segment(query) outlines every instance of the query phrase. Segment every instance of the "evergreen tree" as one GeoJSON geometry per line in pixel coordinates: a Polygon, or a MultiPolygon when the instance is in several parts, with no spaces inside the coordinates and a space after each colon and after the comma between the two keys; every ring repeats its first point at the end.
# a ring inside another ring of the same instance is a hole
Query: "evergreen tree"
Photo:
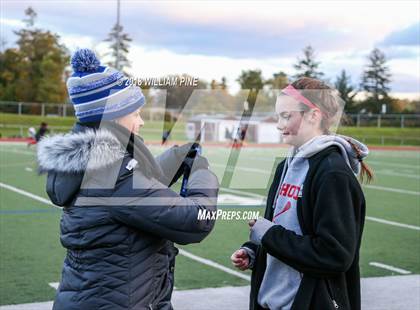
{"type": "Polygon", "coordinates": [[[25,12],[26,18],[22,20],[26,25],[29,28],[34,26],[37,16],[37,14],[32,7],[29,6],[24,12],[25,12]]]}
{"type": "Polygon", "coordinates": [[[132,40],[127,33],[123,33],[123,26],[118,23],[116,23],[113,27],[108,35],[107,39],[105,39],[106,42],[110,42],[110,46],[111,52],[107,55],[111,55],[112,61],[108,62],[108,65],[126,73],[123,69],[128,68],[132,65],[129,61],[127,56],[129,52],[129,44],[132,40]]]}
{"type": "Polygon", "coordinates": [[[369,97],[373,99],[377,102],[387,97],[390,90],[389,83],[391,82],[390,78],[391,76],[390,71],[386,63],[386,58],[384,53],[377,48],[374,48],[368,57],[368,62],[362,76],[361,88],[368,93],[369,97]]]}
{"type": "Polygon", "coordinates": [[[294,66],[297,72],[295,76],[293,76],[297,79],[303,77],[307,77],[321,79],[324,74],[319,69],[320,62],[315,61],[315,54],[314,49],[310,46],[308,46],[303,49],[303,54],[304,54],[303,58],[298,58],[298,61],[294,66]]]}
{"type": "Polygon", "coordinates": [[[345,70],[343,68],[340,75],[336,77],[335,86],[335,87],[339,93],[341,98],[345,103],[345,111],[348,112],[356,112],[355,109],[356,109],[355,105],[354,98],[357,94],[357,92],[354,87],[351,83],[351,77],[347,74],[345,70]]]}

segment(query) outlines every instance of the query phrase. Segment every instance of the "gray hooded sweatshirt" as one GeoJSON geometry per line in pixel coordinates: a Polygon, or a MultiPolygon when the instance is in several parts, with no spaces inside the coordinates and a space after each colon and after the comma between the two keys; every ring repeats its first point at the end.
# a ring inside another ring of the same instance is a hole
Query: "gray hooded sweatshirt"
{"type": "MultiPolygon", "coordinates": [[[[338,146],[345,161],[351,168],[356,175],[360,170],[360,163],[355,152],[347,140],[351,140],[361,151],[361,158],[368,156],[368,148],[360,142],[352,138],[339,135],[321,135],[313,138],[298,148],[292,148],[287,158],[282,174],[279,188],[274,201],[273,208],[275,208],[272,222],[262,219],[266,223],[260,226],[262,231],[256,234],[260,239],[269,228],[274,225],[281,225],[285,228],[294,232],[299,235],[303,235],[300,227],[296,210],[298,197],[301,197],[304,183],[309,167],[309,163],[308,158],[328,147],[332,145],[338,146]]],[[[265,308],[286,310],[290,309],[294,301],[294,298],[300,285],[302,275],[296,270],[267,253],[267,266],[258,296],[258,303],[265,308]]]]}

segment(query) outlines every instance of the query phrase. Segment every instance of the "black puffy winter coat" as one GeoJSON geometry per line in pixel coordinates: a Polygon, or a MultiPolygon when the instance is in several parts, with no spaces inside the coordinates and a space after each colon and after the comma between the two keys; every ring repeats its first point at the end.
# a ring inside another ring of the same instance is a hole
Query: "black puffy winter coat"
{"type": "Polygon", "coordinates": [[[214,220],[198,220],[199,211],[215,211],[218,188],[217,177],[208,169],[194,169],[189,179],[187,197],[181,197],[167,186],[171,176],[164,173],[173,173],[173,162],[181,160],[174,147],[155,160],[139,138],[135,138],[135,145],[140,159],[135,161],[136,153],[129,149],[113,130],[124,131],[121,126],[113,125],[107,129],[90,128],[77,123],[71,133],[43,138],[38,146],[38,164],[41,172],[48,172],[47,183],[47,193],[54,204],[64,207],[61,219],[61,243],[67,250],[60,283],[54,303],[54,310],[109,309],[172,309],[170,300],[173,286],[174,258],[177,252],[172,242],[183,244],[200,242],[208,235],[214,225],[214,220]]]}

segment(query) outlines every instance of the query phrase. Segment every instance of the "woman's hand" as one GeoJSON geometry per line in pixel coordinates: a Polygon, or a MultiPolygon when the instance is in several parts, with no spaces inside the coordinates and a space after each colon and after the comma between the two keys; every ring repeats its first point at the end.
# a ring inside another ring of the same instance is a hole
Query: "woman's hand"
{"type": "Polygon", "coordinates": [[[243,271],[244,270],[248,269],[250,261],[247,252],[243,249],[239,249],[232,254],[231,259],[232,262],[235,267],[243,271]]]}
{"type": "Polygon", "coordinates": [[[257,220],[256,219],[252,219],[254,220],[250,220],[248,223],[250,231],[255,224],[257,220]]]}

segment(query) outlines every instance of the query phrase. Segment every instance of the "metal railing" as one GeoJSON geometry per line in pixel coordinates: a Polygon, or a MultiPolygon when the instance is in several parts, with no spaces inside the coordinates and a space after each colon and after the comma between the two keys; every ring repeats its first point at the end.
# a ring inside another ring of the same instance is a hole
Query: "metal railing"
{"type": "MultiPolygon", "coordinates": [[[[352,135],[352,137],[366,144],[371,145],[401,145],[420,146],[420,137],[393,136],[375,135],[352,135]]],[[[22,124],[0,124],[0,133],[3,133],[3,137],[7,137],[24,138],[29,137],[28,129],[34,126],[22,124]]],[[[51,133],[67,132],[71,130],[72,126],[48,126],[51,133]]],[[[148,136],[152,135],[160,138],[162,130],[158,129],[149,128],[147,129],[143,129],[143,135],[145,132],[148,136]]],[[[178,129],[173,130],[180,135],[185,135],[185,131],[178,129]]]]}
{"type": "MultiPolygon", "coordinates": [[[[357,127],[397,127],[401,128],[410,127],[420,127],[420,114],[346,114],[345,125],[357,127]]],[[[0,113],[11,113],[19,115],[36,115],[46,117],[54,116],[59,117],[74,116],[74,109],[72,105],[67,103],[57,104],[45,103],[12,102],[8,101],[0,101],[0,113]]],[[[143,118],[148,121],[159,120],[163,120],[168,114],[177,114],[178,110],[166,110],[160,107],[151,107],[145,106],[142,111],[143,118]]],[[[214,115],[218,111],[195,110],[182,110],[184,120],[195,115],[202,114],[209,114],[214,115]]],[[[227,116],[229,115],[240,116],[242,111],[220,111],[219,113],[227,116]]],[[[268,117],[273,115],[273,113],[267,112],[261,112],[257,113],[253,113],[253,116],[264,117],[268,117]]]]}

